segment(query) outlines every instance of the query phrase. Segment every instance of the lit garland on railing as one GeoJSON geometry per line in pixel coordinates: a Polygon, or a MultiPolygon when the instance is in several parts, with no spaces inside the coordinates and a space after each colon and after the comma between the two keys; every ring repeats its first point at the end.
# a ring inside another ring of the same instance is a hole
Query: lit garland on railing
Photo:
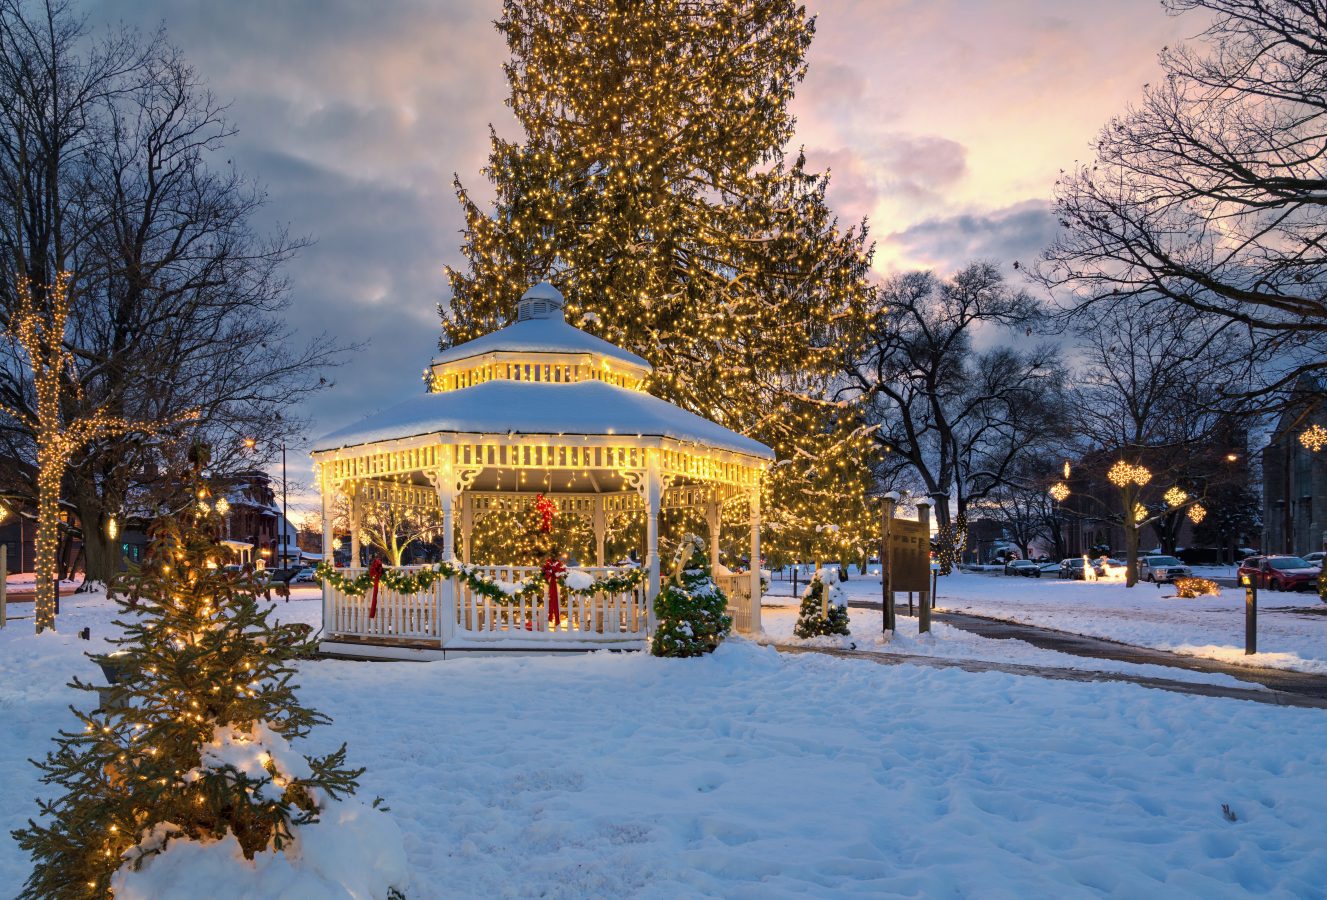
{"type": "MultiPolygon", "coordinates": [[[[416,594],[428,591],[441,579],[460,578],[475,592],[494,602],[505,604],[542,596],[546,583],[543,577],[537,573],[521,582],[499,583],[484,577],[480,572],[484,567],[447,562],[442,562],[413,573],[407,573],[385,568],[379,584],[400,594],[416,594]]],[[[644,568],[633,568],[603,577],[582,586],[568,585],[565,576],[559,580],[559,589],[567,594],[589,596],[598,593],[616,594],[634,589],[646,580],[648,573],[644,568]]],[[[324,561],[316,567],[315,574],[323,582],[348,596],[363,597],[372,590],[372,578],[367,570],[352,578],[339,572],[324,561]]],[[[566,575],[585,575],[573,570],[566,575]]]]}

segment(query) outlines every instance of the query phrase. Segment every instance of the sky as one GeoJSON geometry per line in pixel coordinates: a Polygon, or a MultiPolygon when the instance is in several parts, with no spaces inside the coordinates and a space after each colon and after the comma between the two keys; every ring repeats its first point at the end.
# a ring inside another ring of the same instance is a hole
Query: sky
{"type": "MultiPolygon", "coordinates": [[[[500,13],[500,0],[86,0],[92,25],[115,21],[146,30],[162,27],[229,109],[237,130],[226,155],[267,190],[266,222],[313,241],[286,269],[291,285],[291,323],[305,338],[321,333],[365,346],[329,375],[335,386],[306,404],[311,439],[416,394],[441,330],[436,306],[448,298],[443,265],[458,262],[463,219],[451,185],[454,172],[481,198],[490,124],[512,137],[515,126],[503,103],[505,45],[491,23],[500,13]]],[[[829,200],[845,225],[868,217],[881,274],[914,267],[950,271],[968,260],[1031,261],[1055,233],[1049,205],[1057,172],[1090,158],[1093,138],[1103,124],[1137,98],[1143,84],[1158,76],[1157,50],[1202,31],[1201,19],[1168,16],[1156,0],[807,0],[818,31],[793,108],[810,167],[832,171],[829,200]]],[[[304,508],[314,508],[306,446],[292,455],[291,472],[304,508]]]]}

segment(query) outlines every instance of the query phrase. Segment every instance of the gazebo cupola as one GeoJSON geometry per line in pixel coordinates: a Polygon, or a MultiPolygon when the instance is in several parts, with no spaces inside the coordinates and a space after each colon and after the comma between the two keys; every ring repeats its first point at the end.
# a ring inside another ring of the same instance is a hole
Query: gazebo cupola
{"type": "Polygon", "coordinates": [[[444,351],[432,361],[430,385],[434,392],[454,390],[497,379],[562,383],[596,380],[634,390],[641,390],[652,366],[645,360],[565,322],[565,302],[561,293],[551,284],[542,282],[528,289],[516,304],[516,321],[502,329],[444,351]]]}
{"type": "Polygon", "coordinates": [[[324,626],[336,653],[357,645],[442,650],[642,646],[652,624],[650,606],[661,585],[659,517],[663,510],[697,509],[709,527],[712,560],[720,560],[721,520],[750,517],[750,540],[729,548],[729,563],[749,559],[749,571],[739,576],[719,567],[719,582],[737,605],[732,609],[740,631],[760,631],[759,534],[761,482],[775,455],[767,446],[649,394],[644,387],[652,368],[646,360],[566,322],[563,296],[549,283],[532,286],[517,302],[514,321],[499,330],[441,351],[428,370],[429,390],[316,440],[313,455],[324,500],[324,546],[331,546],[333,500],[340,494],[349,512],[350,574],[364,571],[358,524],[368,505],[406,507],[439,523],[443,560],[456,560],[495,582],[516,583],[540,570],[505,559],[477,559],[471,533],[478,520],[497,511],[523,514],[552,502],[561,514],[580,518],[594,536],[580,580],[592,576],[605,586],[624,583],[608,563],[605,542],[624,516],[644,524],[643,561],[648,577],[638,588],[589,589],[572,617],[548,616],[548,604],[516,611],[468,589],[463,581],[448,576],[433,593],[388,597],[388,615],[368,614],[362,598],[325,586],[324,626]]]}

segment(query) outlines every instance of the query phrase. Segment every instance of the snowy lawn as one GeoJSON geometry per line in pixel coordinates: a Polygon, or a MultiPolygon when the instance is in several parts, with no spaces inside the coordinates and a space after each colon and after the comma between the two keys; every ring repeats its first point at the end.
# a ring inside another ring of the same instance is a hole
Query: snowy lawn
{"type": "MultiPolygon", "coordinates": [[[[1327,716],[1323,712],[1176,694],[1113,683],[1087,684],[780,653],[735,640],[707,659],[668,662],[637,654],[461,660],[426,664],[323,661],[302,666],[303,697],[336,719],[307,742],[320,752],[348,740],[352,763],[368,766],[360,793],[385,797],[406,836],[416,897],[720,896],[725,897],[940,895],[999,897],[1062,896],[1321,896],[1327,865],[1319,844],[1327,823],[1327,716]]],[[[33,812],[32,797],[43,790],[23,758],[43,754],[53,730],[72,721],[65,706],[86,699],[62,686],[70,674],[98,677],[72,632],[87,623],[99,638],[108,631],[105,601],[88,600],[61,617],[61,634],[34,638],[26,621],[0,632],[0,737],[10,768],[0,783],[0,825],[8,832],[33,812]]],[[[8,840],[0,840],[0,896],[15,894],[28,865],[8,840]]],[[[298,597],[278,612],[290,619],[316,619],[317,603],[298,597]]]]}
{"type": "MultiPolygon", "coordinates": [[[[1259,593],[1258,646],[1261,652],[1250,657],[1244,654],[1244,589],[1224,588],[1219,598],[1175,599],[1173,586],[1142,583],[1130,589],[1121,583],[1066,581],[1045,577],[1037,579],[997,574],[961,572],[939,579],[939,610],[970,613],[1234,663],[1327,673],[1327,607],[1312,593],[1280,593],[1264,591],[1259,593]]],[[[844,585],[850,601],[880,601],[879,579],[854,577],[844,585]]],[[[791,590],[790,582],[774,581],[771,591],[777,595],[791,590]]],[[[767,602],[791,603],[791,599],[767,597],[767,602]]]]}

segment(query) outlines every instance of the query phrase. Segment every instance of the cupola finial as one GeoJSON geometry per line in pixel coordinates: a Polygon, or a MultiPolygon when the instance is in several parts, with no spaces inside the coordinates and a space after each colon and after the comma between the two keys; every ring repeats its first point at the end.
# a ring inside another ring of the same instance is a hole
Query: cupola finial
{"type": "Polygon", "coordinates": [[[518,301],[516,321],[532,319],[564,318],[564,297],[554,286],[547,282],[540,282],[527,290],[518,301]]]}

